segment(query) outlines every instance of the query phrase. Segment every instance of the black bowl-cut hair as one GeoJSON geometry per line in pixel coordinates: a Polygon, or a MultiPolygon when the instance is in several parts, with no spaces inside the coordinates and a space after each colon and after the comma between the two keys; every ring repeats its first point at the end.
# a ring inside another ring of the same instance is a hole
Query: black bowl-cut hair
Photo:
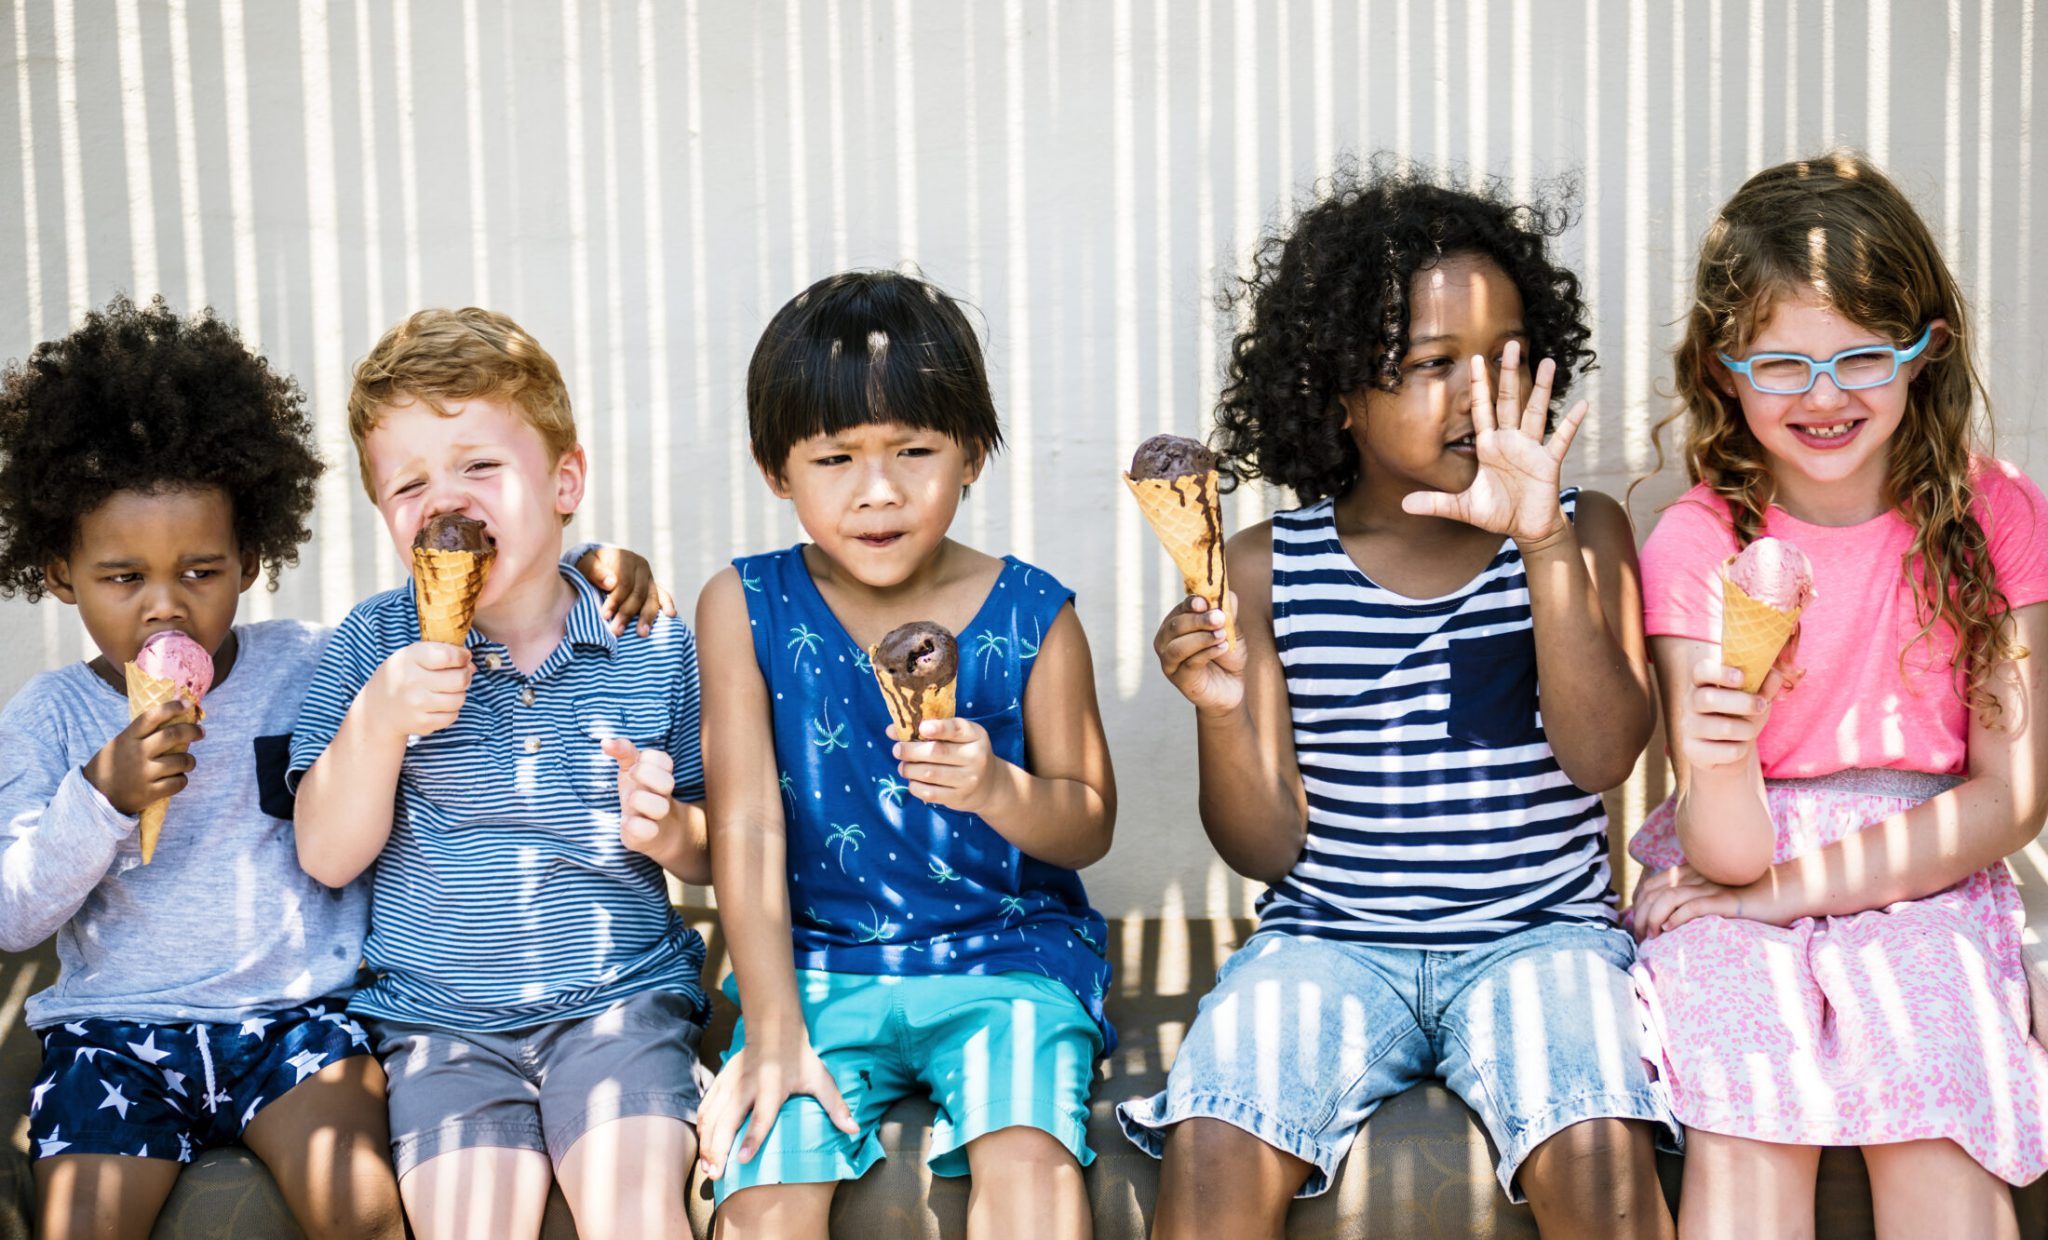
{"type": "Polygon", "coordinates": [[[746,398],[751,451],[763,471],[780,478],[795,444],[811,436],[836,433],[864,424],[898,423],[945,434],[964,447],[971,459],[984,461],[1001,447],[1002,436],[979,342],[959,304],[928,281],[894,271],[841,272],[818,281],[778,310],[762,334],[748,368],[746,398]]]}
{"type": "Polygon", "coordinates": [[[1227,310],[1248,309],[1248,324],[1233,340],[1214,438],[1226,487],[1259,478],[1289,488],[1303,505],[1346,492],[1359,478],[1360,466],[1354,442],[1343,428],[1339,397],[1365,389],[1398,390],[1408,342],[1411,285],[1416,274],[1454,255],[1477,254],[1496,262],[1521,293],[1531,361],[1549,358],[1557,365],[1552,401],[1563,402],[1574,376],[1590,368],[1594,357],[1578,278],[1551,258],[1548,244],[1570,225],[1568,185],[1534,202],[1511,202],[1498,180],[1471,190],[1384,156],[1340,172],[1285,230],[1272,232],[1258,246],[1253,273],[1223,298],[1227,310]]]}
{"type": "Polygon", "coordinates": [[[219,489],[229,497],[239,549],[260,559],[273,589],[282,566],[296,563],[322,469],[301,390],[247,347],[234,328],[206,312],[180,318],[159,297],[143,308],[121,295],[62,338],[38,344],[26,361],[10,363],[0,375],[0,594],[41,598],[46,565],[71,555],[80,519],[118,492],[219,489]]]}

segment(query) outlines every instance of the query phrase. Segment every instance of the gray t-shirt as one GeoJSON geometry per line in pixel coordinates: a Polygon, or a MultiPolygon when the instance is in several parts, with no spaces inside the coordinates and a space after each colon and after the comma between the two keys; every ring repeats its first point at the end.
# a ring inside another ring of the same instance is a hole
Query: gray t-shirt
{"type": "Polygon", "coordinates": [[[187,788],[171,799],[152,865],[141,865],[136,818],[117,811],[84,777],[82,767],[129,722],[126,698],[82,663],[41,674],[0,710],[0,948],[22,952],[56,933],[60,970],[54,985],[28,999],[25,1016],[33,1028],[94,1016],[148,1022],[236,1020],[346,990],[355,980],[367,924],[369,879],[332,891],[307,876],[298,864],[286,774],[291,730],[326,631],[292,620],[237,626],[239,652],[227,680],[203,698],[205,737],[191,748],[197,764],[187,788]]]}

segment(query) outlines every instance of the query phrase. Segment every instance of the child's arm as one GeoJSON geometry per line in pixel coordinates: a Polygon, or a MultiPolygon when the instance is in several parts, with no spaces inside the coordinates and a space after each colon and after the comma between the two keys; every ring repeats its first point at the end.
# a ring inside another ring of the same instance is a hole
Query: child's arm
{"type": "Polygon", "coordinates": [[[712,882],[706,831],[706,816],[702,802],[676,799],[672,756],[659,750],[640,750],[629,740],[614,737],[603,742],[602,750],[620,764],[621,840],[628,847],[647,856],[686,884],[702,886],[712,882]]]}
{"type": "MultiPolygon", "coordinates": [[[[2036,837],[2048,809],[2048,679],[2032,655],[1999,665],[1987,686],[1999,699],[1998,721],[1989,722],[1972,710],[1967,778],[1963,784],[1901,813],[1893,814],[1828,847],[1769,867],[1758,880],[1741,886],[1717,885],[1683,865],[1638,899],[1637,931],[1648,935],[1669,930],[1702,915],[1740,916],[1784,926],[1803,917],[1842,916],[1932,895],[2023,848],[2036,837]]],[[[2048,603],[2036,603],[2014,611],[2016,643],[2026,651],[2048,650],[2048,603]]]]}
{"type": "MultiPolygon", "coordinates": [[[[1754,881],[1768,871],[1775,849],[1776,829],[1768,810],[1756,741],[1769,717],[1769,707],[1786,683],[1783,672],[1774,668],[1756,695],[1741,691],[1742,673],[1724,666],[1714,643],[1679,637],[1658,637],[1653,641],[1675,786],[1675,828],[1690,869],[1709,881],[1739,885],[1754,881]]],[[[1794,646],[1779,661],[1785,667],[1794,646]]]]}
{"type": "Polygon", "coordinates": [[[993,756],[986,729],[960,717],[921,724],[919,740],[898,742],[893,750],[912,794],[926,802],[976,814],[1027,856],[1068,869],[1082,869],[1103,858],[1110,846],[1115,815],[1115,789],[1110,757],[1094,691],[1091,651],[1072,604],[1063,605],[1044,637],[1023,698],[1027,769],[993,756]]]}
{"type": "Polygon", "coordinates": [[[1642,603],[1634,534],[1624,510],[1604,493],[1581,491],[1574,522],[1564,524],[1551,539],[1519,546],[1524,561],[1534,630],[1543,728],[1560,766],[1577,787],[1598,793],[1626,782],[1651,735],[1654,721],[1643,632],[1642,603]]]}
{"type": "MultiPolygon", "coordinates": [[[[396,651],[383,662],[357,693],[324,749],[306,770],[297,788],[295,835],[301,868],[324,885],[337,889],[354,880],[375,861],[390,836],[398,781],[409,735],[427,735],[453,724],[461,709],[474,669],[467,649],[445,643],[420,641],[396,651]]],[[[337,631],[320,671],[343,645],[344,633],[337,631]]],[[[318,672],[306,708],[313,710],[321,676],[318,672]]],[[[300,739],[295,736],[294,769],[300,739]]]]}
{"type": "Polygon", "coordinates": [[[747,1162],[767,1137],[785,1100],[796,1093],[816,1097],[841,1131],[853,1136],[858,1131],[829,1071],[811,1046],[798,997],[793,960],[785,838],[768,691],[755,657],[747,608],[737,572],[728,567],[708,582],[698,604],[697,633],[703,664],[701,725],[713,883],[725,937],[744,1005],[746,1046],[728,1060],[699,1108],[700,1157],[710,1177],[721,1176],[738,1127],[747,1122],[747,1136],[736,1157],[747,1162]]]}
{"type": "Polygon", "coordinates": [[[182,789],[195,759],[169,750],[199,740],[203,734],[196,724],[168,722],[185,711],[181,703],[164,703],[137,717],[82,767],[71,767],[53,739],[59,733],[55,721],[31,723],[22,708],[11,709],[0,731],[0,752],[9,755],[0,776],[0,950],[25,951],[35,947],[71,918],[106,874],[124,840],[134,831],[139,810],[182,789]]]}
{"type": "Polygon", "coordinates": [[[1298,860],[1306,839],[1307,805],[1295,753],[1284,669],[1280,663],[1271,618],[1271,522],[1264,522],[1236,534],[1226,546],[1228,580],[1233,584],[1241,640],[1234,645],[1225,638],[1227,619],[1217,600],[1190,599],[1167,615],[1154,639],[1155,651],[1169,680],[1196,707],[1200,818],[1218,855],[1238,874],[1269,883],[1282,879],[1298,860]]]}

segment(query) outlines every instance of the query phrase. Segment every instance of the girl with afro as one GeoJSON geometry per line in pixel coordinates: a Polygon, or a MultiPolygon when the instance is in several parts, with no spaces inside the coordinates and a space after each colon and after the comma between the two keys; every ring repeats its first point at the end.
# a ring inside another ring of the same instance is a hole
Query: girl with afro
{"type": "MultiPolygon", "coordinates": [[[[34,677],[0,713],[0,949],[25,952],[55,933],[60,969],[53,985],[28,999],[25,1016],[45,1044],[29,1110],[41,1236],[146,1237],[185,1164],[212,1147],[243,1143],[267,1165],[301,1227],[310,1237],[397,1238],[404,1234],[387,1148],[384,1074],[346,1009],[367,925],[368,883],[327,890],[298,866],[286,774],[289,734],[325,634],[295,619],[236,624],[239,596],[298,557],[321,470],[301,392],[209,313],[188,318],[120,298],[0,374],[0,594],[49,595],[78,608],[97,657],[34,677]],[[178,700],[130,716],[123,669],[153,633],[181,630],[211,655],[214,675],[197,723],[178,700]],[[137,837],[140,811],[170,798],[155,856],[146,864],[137,837]]],[[[583,571],[607,588],[615,626],[664,603],[638,556],[592,551],[583,571]]]]}
{"type": "Polygon", "coordinates": [[[1669,1236],[1673,1226],[1655,1176],[1653,1138],[1677,1128],[1638,1046],[1629,936],[1617,923],[1600,793],[1627,778],[1653,727],[1632,530],[1609,497],[1560,485],[1561,465],[1587,406],[1553,412],[1591,356],[1578,281],[1548,254],[1565,213],[1379,165],[1348,177],[1265,244],[1246,288],[1250,321],[1234,341],[1215,443],[1227,478],[1268,480],[1292,491],[1300,505],[1231,538],[1225,557],[1235,599],[1191,598],[1166,616],[1154,641],[1163,671],[1197,709],[1202,825],[1231,868],[1267,882],[1256,933],[1224,964],[1158,1096],[1119,1108],[1126,1134],[1164,1162],[1154,1236],[1281,1236],[1291,1199],[1326,1192],[1359,1130],[1384,1100],[1434,1076],[1468,1102],[1493,1140],[1501,1189],[1531,1206],[1544,1235],[1669,1236]],[[1240,620],[1242,641],[1226,638],[1227,608],[1240,620]]]}

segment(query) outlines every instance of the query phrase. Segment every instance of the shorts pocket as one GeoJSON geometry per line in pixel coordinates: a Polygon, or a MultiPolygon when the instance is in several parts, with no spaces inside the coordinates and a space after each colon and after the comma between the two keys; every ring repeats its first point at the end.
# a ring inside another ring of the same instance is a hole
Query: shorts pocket
{"type": "Polygon", "coordinates": [[[1494,748],[1530,743],[1541,738],[1537,717],[1536,653],[1532,629],[1526,629],[1453,641],[1449,649],[1449,702],[1445,726],[1450,737],[1478,746],[1494,748]]]}
{"type": "Polygon", "coordinates": [[[664,699],[646,697],[580,698],[574,702],[573,720],[558,724],[559,754],[567,778],[581,800],[592,808],[618,809],[618,764],[601,750],[604,740],[621,737],[644,749],[664,750],[669,732],[669,712],[664,699]]]}

